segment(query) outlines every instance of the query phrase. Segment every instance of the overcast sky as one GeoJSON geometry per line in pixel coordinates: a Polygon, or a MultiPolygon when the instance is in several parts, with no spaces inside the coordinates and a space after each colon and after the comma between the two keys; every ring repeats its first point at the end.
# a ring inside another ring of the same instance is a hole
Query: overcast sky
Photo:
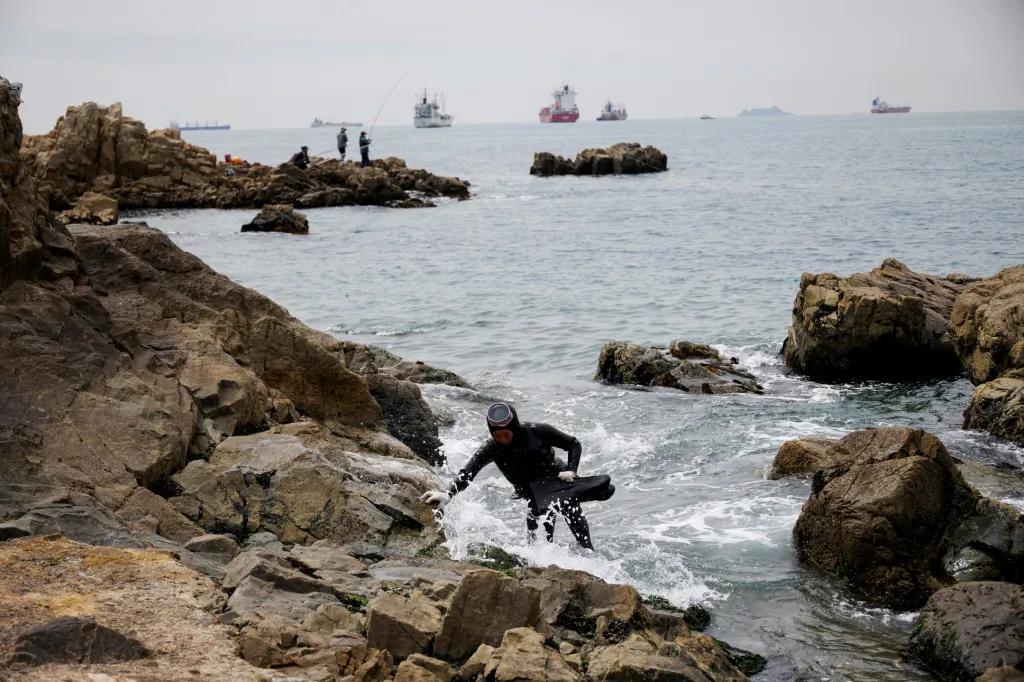
{"type": "Polygon", "coordinates": [[[82,1],[0,0],[0,75],[25,84],[22,116],[27,133],[46,132],[70,103],[123,101],[125,113],[160,128],[170,120],[217,119],[239,128],[304,127],[315,117],[370,122],[395,81],[412,68],[383,108],[378,124],[409,124],[414,93],[425,86],[444,93],[456,123],[534,121],[555,83],[567,79],[579,93],[578,102],[586,117],[595,116],[606,98],[625,102],[632,117],[733,116],[746,107],[775,105],[799,114],[844,114],[866,111],[875,95],[925,111],[1024,109],[1024,0],[516,0],[369,0],[229,0],[88,0],[82,1]]]}

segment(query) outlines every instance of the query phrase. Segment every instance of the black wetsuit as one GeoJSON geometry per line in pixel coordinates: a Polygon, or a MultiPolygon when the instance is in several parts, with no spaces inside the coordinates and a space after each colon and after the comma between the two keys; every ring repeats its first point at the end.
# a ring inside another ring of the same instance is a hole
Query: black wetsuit
{"type": "MultiPolygon", "coordinates": [[[[514,434],[512,444],[503,446],[491,438],[480,448],[460,471],[449,487],[448,492],[452,496],[465,489],[483,467],[493,462],[513,486],[517,497],[530,499],[527,527],[531,541],[535,538],[539,518],[543,517],[547,540],[552,541],[554,529],[554,515],[547,509],[538,509],[529,488],[530,483],[539,479],[556,477],[562,471],[577,471],[582,450],[579,440],[550,425],[541,423],[519,423],[518,418],[508,427],[514,434]],[[568,463],[555,456],[554,447],[568,452],[568,463]]],[[[608,499],[614,491],[608,478],[607,484],[598,486],[570,502],[562,502],[560,510],[578,543],[585,548],[593,549],[587,521],[578,502],[608,499]]]]}

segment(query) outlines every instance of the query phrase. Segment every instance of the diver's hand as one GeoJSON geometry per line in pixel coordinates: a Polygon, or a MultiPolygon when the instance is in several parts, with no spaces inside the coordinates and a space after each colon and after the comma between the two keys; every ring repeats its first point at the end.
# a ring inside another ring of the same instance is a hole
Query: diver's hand
{"type": "Polygon", "coordinates": [[[576,477],[576,472],[569,470],[558,473],[558,478],[564,482],[568,483],[572,483],[576,477]]]}
{"type": "Polygon", "coordinates": [[[451,497],[448,493],[439,491],[428,491],[420,497],[420,501],[432,506],[436,507],[437,510],[440,510],[450,501],[451,497]]]}

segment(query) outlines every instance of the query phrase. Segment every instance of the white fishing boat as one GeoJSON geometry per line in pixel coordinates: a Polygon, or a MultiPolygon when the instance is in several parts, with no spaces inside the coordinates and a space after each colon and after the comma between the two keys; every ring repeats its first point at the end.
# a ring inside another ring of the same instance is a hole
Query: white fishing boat
{"type": "Polygon", "coordinates": [[[427,89],[424,89],[422,95],[417,95],[414,110],[414,124],[416,128],[430,128],[451,127],[453,122],[453,116],[446,114],[443,93],[440,98],[435,94],[432,99],[428,99],[427,89]]]}

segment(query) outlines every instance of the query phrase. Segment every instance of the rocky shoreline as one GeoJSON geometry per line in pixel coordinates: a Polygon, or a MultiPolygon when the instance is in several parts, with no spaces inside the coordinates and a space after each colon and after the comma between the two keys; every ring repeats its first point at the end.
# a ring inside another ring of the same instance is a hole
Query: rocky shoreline
{"type": "MultiPolygon", "coordinates": [[[[742,681],[765,661],[700,633],[707,616],[579,571],[527,566],[496,548],[477,547],[466,560],[451,560],[433,512],[418,497],[437,482],[432,466],[444,462],[436,415],[423,399],[419,385],[438,382],[468,388],[468,382],[450,372],[312,330],[263,295],[232,282],[146,224],[84,225],[85,213],[53,215],[90,192],[106,190],[125,207],[183,200],[206,206],[333,201],[346,189],[345,201],[403,202],[390,186],[469,196],[390,159],[363,171],[338,164],[306,173],[321,189],[301,185],[289,168],[265,169],[245,181],[208,170],[202,151],[160,131],[146,134],[142,159],[173,149],[157,175],[118,175],[140,127],[111,109],[95,108],[97,154],[77,152],[70,130],[92,130],[93,114],[75,109],[46,140],[22,138],[16,90],[0,78],[0,358],[0,609],[0,679],[97,681],[206,679],[374,682],[459,682],[680,680],[690,682],[742,681]]],[[[805,440],[784,445],[770,476],[807,475],[812,487],[793,534],[800,561],[851,586],[868,601],[899,610],[923,608],[906,651],[943,680],[1012,681],[1024,665],[1024,516],[979,494],[937,437],[917,429],[889,428],[855,432],[837,441],[805,440]]],[[[919,275],[892,259],[868,275],[803,275],[784,352],[789,366],[819,380],[906,379],[966,372],[977,385],[965,424],[1024,444],[1023,268],[1012,268],[988,279],[919,275]]],[[[705,394],[762,393],[754,376],[707,346],[676,340],[666,350],[613,341],[602,350],[597,379],[705,394]]]]}

